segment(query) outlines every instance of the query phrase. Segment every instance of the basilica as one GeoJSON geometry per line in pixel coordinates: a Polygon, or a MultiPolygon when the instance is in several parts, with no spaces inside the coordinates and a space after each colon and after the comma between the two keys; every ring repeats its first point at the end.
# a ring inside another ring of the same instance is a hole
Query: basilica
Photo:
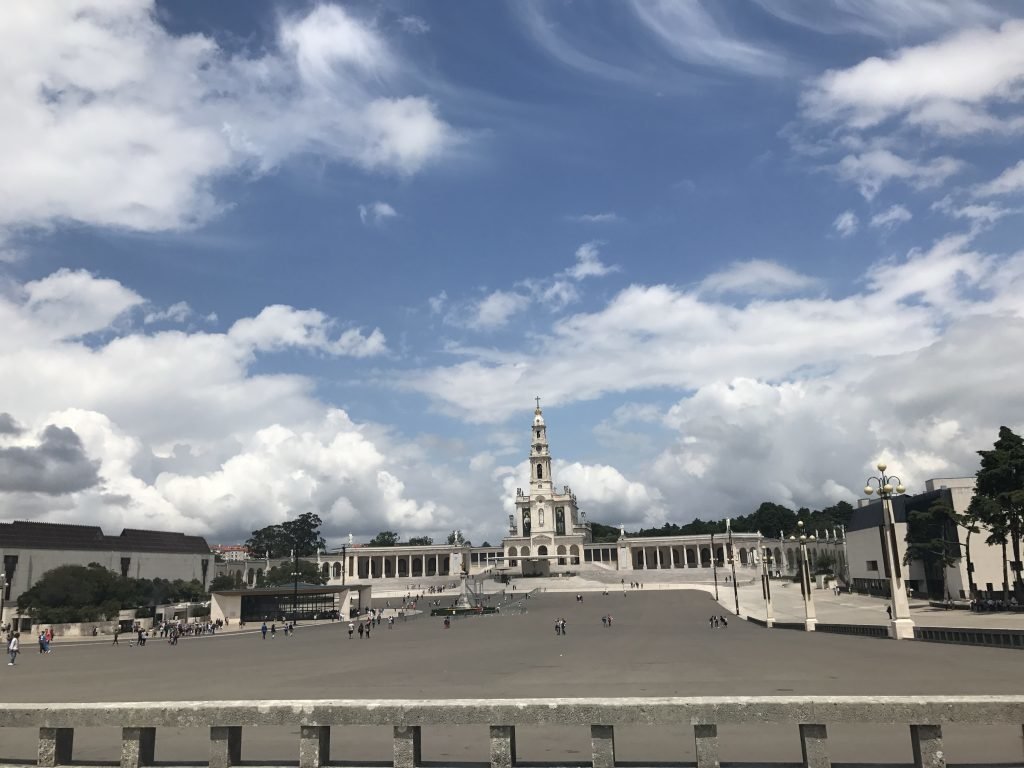
{"type": "Polygon", "coordinates": [[[569,486],[563,486],[561,492],[556,490],[551,468],[551,457],[544,418],[538,397],[530,437],[530,483],[527,489],[518,488],[515,501],[515,512],[510,514],[508,535],[503,542],[510,569],[521,568],[522,575],[549,575],[552,566],[579,566],[585,545],[592,541],[591,527],[577,505],[576,497],[569,486]]]}

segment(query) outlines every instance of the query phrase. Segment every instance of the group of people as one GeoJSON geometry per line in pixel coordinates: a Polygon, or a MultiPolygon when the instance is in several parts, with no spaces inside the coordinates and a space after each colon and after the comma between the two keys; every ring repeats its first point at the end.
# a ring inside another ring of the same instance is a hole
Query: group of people
{"type": "Polygon", "coordinates": [[[567,634],[566,625],[566,620],[563,618],[557,618],[555,622],[555,631],[556,635],[562,636],[567,634]]]}
{"type": "Polygon", "coordinates": [[[44,654],[52,653],[51,645],[53,638],[53,632],[52,628],[48,628],[45,630],[41,631],[37,639],[40,654],[44,654]]]}
{"type": "Polygon", "coordinates": [[[975,598],[970,601],[970,610],[974,612],[980,612],[1013,610],[1019,610],[1020,606],[1015,596],[1010,596],[1008,602],[1001,599],[997,600],[990,598],[975,598]]]}
{"type": "Polygon", "coordinates": [[[712,615],[709,619],[709,626],[712,628],[728,628],[728,622],[727,618],[723,615],[712,615]]]}
{"type": "Polygon", "coordinates": [[[604,627],[609,628],[611,627],[613,622],[613,618],[611,614],[607,614],[602,616],[602,623],[604,627]]]}

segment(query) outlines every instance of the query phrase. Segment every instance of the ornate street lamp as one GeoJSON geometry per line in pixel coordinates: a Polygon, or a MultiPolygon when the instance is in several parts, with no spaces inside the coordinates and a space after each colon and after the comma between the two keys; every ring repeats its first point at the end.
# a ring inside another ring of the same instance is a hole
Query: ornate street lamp
{"type": "Polygon", "coordinates": [[[807,549],[808,541],[813,542],[817,539],[813,533],[809,536],[804,533],[804,521],[797,522],[799,536],[790,536],[790,542],[798,541],[800,549],[799,564],[802,596],[804,600],[805,614],[805,631],[814,631],[817,623],[816,615],[811,588],[811,577],[807,549]]]}
{"type": "Polygon", "coordinates": [[[774,621],[770,580],[770,571],[772,559],[771,549],[767,546],[762,546],[759,542],[759,550],[761,554],[762,576],[761,574],[763,598],[765,602],[766,618],[766,626],[770,628],[774,626],[774,621]]]}
{"type": "Polygon", "coordinates": [[[890,591],[890,636],[894,639],[914,639],[914,623],[909,614],[909,605],[898,553],[892,502],[892,493],[903,494],[906,490],[898,477],[884,474],[887,466],[884,462],[879,462],[876,466],[880,474],[876,477],[868,477],[863,493],[869,496],[877,492],[880,498],[882,507],[882,544],[884,568],[889,581],[890,591]]]}
{"type": "Polygon", "coordinates": [[[714,544],[715,534],[711,533],[711,557],[712,561],[716,601],[719,601],[719,593],[717,577],[717,558],[714,544]]]}
{"type": "Polygon", "coordinates": [[[732,575],[731,575],[733,587],[735,604],[735,615],[740,616],[740,608],[738,596],[738,588],[736,580],[736,566],[735,568],[736,555],[731,528],[731,519],[727,518],[726,520],[728,536],[729,559],[732,575]]]}

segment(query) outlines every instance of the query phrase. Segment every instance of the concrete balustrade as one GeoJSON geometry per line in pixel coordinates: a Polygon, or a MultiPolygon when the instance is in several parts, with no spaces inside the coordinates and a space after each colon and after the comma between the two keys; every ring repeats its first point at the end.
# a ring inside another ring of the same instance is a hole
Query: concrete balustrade
{"type": "Polygon", "coordinates": [[[1024,696],[848,697],[773,697],[630,698],[608,699],[316,700],[82,704],[9,704],[0,710],[0,727],[37,727],[39,731],[38,765],[55,766],[72,762],[75,727],[121,726],[122,732],[121,768],[138,768],[155,764],[158,728],[210,728],[210,768],[229,768],[241,762],[245,726],[289,726],[299,728],[299,768],[320,768],[330,760],[331,729],[349,726],[392,726],[394,739],[393,760],[394,768],[414,768],[422,763],[421,730],[429,726],[474,725],[489,729],[492,768],[513,768],[516,764],[516,726],[550,725],[590,727],[593,768],[616,768],[615,727],[622,725],[651,725],[693,730],[697,768],[719,768],[718,725],[775,723],[798,725],[805,767],[826,768],[831,765],[828,747],[828,726],[838,724],[906,723],[917,768],[941,768],[945,763],[942,735],[943,723],[1004,724],[1020,729],[1024,723],[1024,696]]]}

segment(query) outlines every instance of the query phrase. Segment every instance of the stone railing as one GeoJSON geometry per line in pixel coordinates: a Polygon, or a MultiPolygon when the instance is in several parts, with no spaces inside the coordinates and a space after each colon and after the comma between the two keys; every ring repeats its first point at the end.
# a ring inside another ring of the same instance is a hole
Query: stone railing
{"type": "Polygon", "coordinates": [[[943,723],[1004,724],[1020,729],[1024,719],[1024,696],[850,697],[747,697],[495,700],[481,699],[427,700],[325,700],[75,704],[8,704],[0,709],[0,727],[39,727],[38,765],[51,766],[71,763],[75,727],[121,726],[121,768],[135,768],[154,764],[157,728],[209,728],[211,768],[227,768],[241,763],[243,729],[248,726],[290,726],[299,730],[297,749],[300,768],[321,768],[329,761],[331,727],[392,725],[394,768],[413,768],[421,762],[421,728],[430,726],[477,725],[489,731],[490,763],[493,768],[512,768],[516,763],[516,727],[540,725],[577,726],[590,728],[592,768],[615,768],[615,726],[646,725],[693,729],[697,768],[719,768],[718,726],[772,723],[798,725],[805,767],[830,767],[827,729],[829,724],[907,724],[916,767],[931,768],[946,766],[941,732],[943,723]]]}

